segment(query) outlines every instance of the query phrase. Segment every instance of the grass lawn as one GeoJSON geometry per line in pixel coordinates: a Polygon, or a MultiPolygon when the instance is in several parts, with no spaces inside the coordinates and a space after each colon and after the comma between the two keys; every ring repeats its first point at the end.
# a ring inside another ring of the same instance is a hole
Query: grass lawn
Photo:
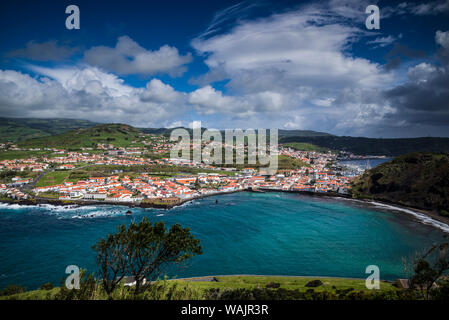
{"type": "MultiPolygon", "coordinates": [[[[304,292],[309,288],[305,286],[309,281],[318,279],[322,281],[324,285],[313,288],[316,292],[321,291],[333,291],[336,289],[342,290],[352,288],[356,291],[371,291],[366,288],[364,279],[331,278],[309,277],[301,277],[259,276],[217,276],[218,282],[208,281],[191,281],[181,279],[165,281],[159,281],[163,284],[165,292],[171,291],[168,289],[175,286],[182,292],[184,288],[188,288],[192,295],[184,298],[195,299],[203,299],[203,294],[206,290],[214,288],[221,289],[234,289],[241,288],[250,289],[259,287],[264,289],[268,283],[279,283],[281,288],[292,290],[298,289],[299,291],[304,292]]],[[[60,288],[55,288],[50,290],[35,290],[4,297],[0,296],[0,300],[8,299],[27,300],[41,300],[52,299],[58,292],[60,288]]],[[[397,290],[391,283],[381,281],[380,291],[392,291],[397,290]]],[[[107,299],[101,293],[96,299],[107,299]]],[[[190,278],[198,280],[201,278],[190,278]]]]}
{"type": "MultiPolygon", "coordinates": [[[[369,291],[365,285],[365,279],[330,278],[310,277],[291,277],[269,276],[222,276],[217,278],[219,282],[193,281],[188,281],[192,287],[203,289],[218,288],[249,288],[264,287],[271,282],[279,283],[281,288],[288,289],[298,289],[301,291],[305,291],[310,288],[305,286],[309,281],[317,279],[322,281],[324,285],[314,288],[315,291],[328,291],[335,290],[331,287],[335,286],[338,289],[347,289],[352,288],[358,291],[369,291]]],[[[392,290],[396,288],[391,283],[381,282],[380,286],[380,290],[392,290]]],[[[183,280],[174,280],[177,282],[188,282],[183,280]]]]}
{"type": "Polygon", "coordinates": [[[0,151],[0,161],[5,160],[22,159],[34,157],[38,157],[48,153],[48,151],[0,151]]]}
{"type": "Polygon", "coordinates": [[[53,171],[48,173],[44,176],[36,183],[36,187],[40,187],[52,185],[62,184],[70,174],[70,171],[53,171]]]}

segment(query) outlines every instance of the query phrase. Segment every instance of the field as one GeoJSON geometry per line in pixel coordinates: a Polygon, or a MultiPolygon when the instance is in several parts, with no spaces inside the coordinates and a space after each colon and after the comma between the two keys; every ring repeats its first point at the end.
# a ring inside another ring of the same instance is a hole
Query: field
{"type": "Polygon", "coordinates": [[[62,184],[67,178],[70,174],[70,171],[51,171],[44,176],[36,183],[36,187],[40,187],[52,185],[62,184]]]}
{"type": "MultiPolygon", "coordinates": [[[[162,300],[171,298],[180,299],[191,299],[193,300],[204,299],[204,295],[208,290],[213,289],[227,290],[232,289],[245,289],[266,288],[278,284],[280,288],[290,290],[297,290],[303,293],[312,288],[305,286],[308,282],[318,279],[322,281],[323,285],[312,289],[316,292],[336,292],[336,290],[361,291],[367,293],[374,292],[365,288],[365,279],[331,278],[309,277],[267,276],[216,276],[217,281],[208,281],[211,277],[196,278],[173,280],[161,280],[156,283],[159,287],[160,293],[157,294],[157,298],[162,300]]],[[[31,300],[39,300],[54,299],[60,289],[54,288],[50,290],[35,290],[9,296],[0,296],[0,300],[4,299],[31,300]]],[[[381,282],[379,290],[373,291],[390,292],[398,290],[391,283],[381,282]]],[[[107,299],[104,295],[99,293],[95,295],[94,299],[107,299]]],[[[116,290],[123,291],[123,287],[116,290]]]]}
{"type": "Polygon", "coordinates": [[[48,153],[48,151],[0,151],[0,161],[5,160],[22,159],[34,157],[38,157],[48,153]]]}

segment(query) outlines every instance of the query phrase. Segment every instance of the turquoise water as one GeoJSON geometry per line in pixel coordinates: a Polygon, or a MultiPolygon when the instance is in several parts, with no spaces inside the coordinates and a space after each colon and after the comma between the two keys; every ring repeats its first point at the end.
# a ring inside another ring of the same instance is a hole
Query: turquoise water
{"type": "Polygon", "coordinates": [[[421,223],[408,214],[368,208],[363,204],[351,201],[312,197],[281,193],[236,193],[201,199],[167,211],[162,210],[133,208],[133,216],[125,216],[127,208],[110,206],[73,208],[54,207],[50,206],[34,207],[0,205],[0,288],[14,282],[33,290],[46,282],[59,284],[67,265],[74,264],[95,272],[95,257],[91,246],[100,238],[112,232],[122,223],[128,224],[133,220],[139,221],[145,216],[154,221],[164,220],[168,225],[177,223],[190,228],[195,236],[201,240],[204,254],[193,259],[188,265],[170,272],[171,276],[181,277],[205,275],[236,274],[297,275],[334,276],[365,278],[365,267],[372,264],[380,266],[381,279],[392,279],[403,276],[402,257],[411,257],[436,242],[443,241],[446,235],[442,230],[421,223]]]}

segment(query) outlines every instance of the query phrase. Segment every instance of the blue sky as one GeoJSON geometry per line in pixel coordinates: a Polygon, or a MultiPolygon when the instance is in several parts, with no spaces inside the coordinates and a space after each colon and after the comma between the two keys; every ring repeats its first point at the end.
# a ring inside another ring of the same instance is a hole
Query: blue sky
{"type": "Polygon", "coordinates": [[[56,117],[79,118],[102,122],[121,122],[143,127],[189,126],[192,121],[200,121],[209,128],[268,128],[317,130],[341,135],[382,137],[449,136],[449,0],[431,0],[426,2],[333,0],[312,1],[66,1],[47,0],[2,2],[0,6],[0,107],[3,117],[56,117]],[[65,29],[65,8],[72,3],[80,8],[80,30],[65,29]],[[365,8],[370,4],[378,5],[381,14],[379,30],[367,30],[365,8]]]}

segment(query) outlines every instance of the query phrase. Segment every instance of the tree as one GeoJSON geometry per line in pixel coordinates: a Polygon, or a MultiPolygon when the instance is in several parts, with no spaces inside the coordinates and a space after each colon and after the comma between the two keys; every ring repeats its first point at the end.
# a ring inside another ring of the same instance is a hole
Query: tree
{"type": "Polygon", "coordinates": [[[112,300],[112,294],[117,286],[122,280],[126,274],[127,261],[126,252],[126,227],[122,225],[118,227],[118,232],[115,234],[108,235],[106,239],[101,239],[92,247],[97,253],[96,261],[100,269],[99,272],[102,278],[102,285],[110,300],[112,300]]]}
{"type": "Polygon", "coordinates": [[[117,229],[117,233],[113,235],[109,235],[106,239],[101,239],[92,247],[97,253],[97,261],[102,279],[103,287],[107,293],[109,298],[112,299],[112,293],[116,287],[127,274],[133,276],[136,283],[134,293],[135,298],[140,293],[145,290],[144,280],[152,281],[157,279],[166,266],[173,264],[178,264],[198,254],[202,254],[202,250],[199,239],[195,239],[188,228],[183,228],[178,224],[173,225],[167,232],[164,222],[157,222],[153,224],[146,217],[139,223],[131,223],[127,229],[123,224],[117,229]]]}
{"type": "Polygon", "coordinates": [[[449,270],[449,257],[448,253],[449,243],[443,243],[441,244],[432,246],[422,257],[416,260],[413,266],[413,274],[410,278],[410,289],[418,289],[423,297],[427,299],[431,298],[432,292],[435,288],[437,283],[449,270]]]}

